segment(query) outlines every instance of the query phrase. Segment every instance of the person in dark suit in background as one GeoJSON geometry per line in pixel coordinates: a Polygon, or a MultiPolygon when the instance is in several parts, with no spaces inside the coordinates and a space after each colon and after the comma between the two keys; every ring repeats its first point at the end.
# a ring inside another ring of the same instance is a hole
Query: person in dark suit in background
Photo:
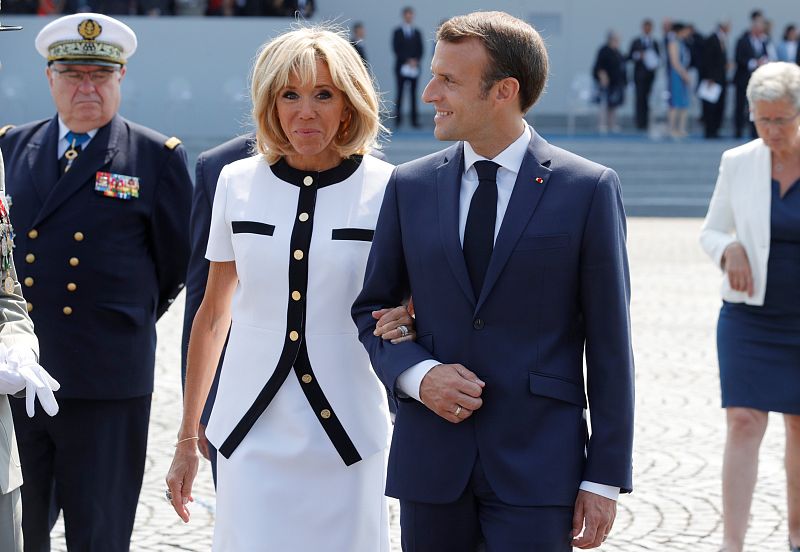
{"type": "Polygon", "coordinates": [[[731,22],[725,21],[718,24],[717,29],[706,38],[703,50],[703,56],[700,63],[699,72],[700,83],[713,83],[719,85],[722,89],[717,101],[713,102],[706,99],[702,99],[702,108],[705,138],[718,138],[725,110],[727,86],[727,74],[729,62],[727,53],[728,49],[727,42],[731,22]]]}
{"type": "Polygon", "coordinates": [[[749,127],[749,133],[752,138],[756,138],[756,128],[749,120],[749,109],[746,96],[746,90],[751,74],[755,69],[769,61],[765,42],[763,13],[759,10],[754,10],[750,15],[751,22],[750,29],[744,33],[736,42],[735,53],[736,71],[734,77],[734,82],[736,90],[736,96],[734,118],[735,138],[742,138],[745,125],[749,127]]]}
{"type": "Polygon", "coordinates": [[[364,285],[351,311],[376,373],[397,399],[398,409],[388,467],[387,494],[400,499],[402,542],[404,552],[473,552],[483,540],[487,550],[560,552],[600,546],[612,527],[619,493],[631,490],[634,384],[629,311],[630,288],[625,241],[625,222],[618,176],[612,170],[550,145],[525,122],[524,116],[543,91],[548,72],[548,57],[541,37],[530,25],[503,12],[478,12],[452,18],[439,27],[430,80],[421,98],[435,107],[435,138],[457,142],[447,149],[397,167],[387,186],[367,265],[364,285]],[[390,325],[375,324],[374,313],[408,298],[413,291],[417,340],[389,346],[382,339],[400,336],[390,325]],[[592,433],[587,430],[586,405],[590,408],[592,433]],[[584,379],[584,352],[588,377],[584,379]]]}
{"type": "MultiPolygon", "coordinates": [[[[209,262],[205,257],[210,228],[213,201],[220,172],[224,166],[233,162],[253,155],[254,134],[250,133],[232,139],[200,154],[196,164],[196,176],[192,202],[190,230],[191,252],[186,279],[186,297],[182,338],[181,363],[181,380],[185,384],[186,370],[186,356],[192,324],[205,292],[209,269],[209,262]]],[[[198,436],[198,447],[202,455],[211,462],[213,478],[216,484],[216,450],[205,437],[205,430],[215,399],[221,365],[224,355],[224,350],[202,415],[198,436]]]]}
{"type": "Polygon", "coordinates": [[[652,36],[653,24],[652,20],[646,19],[642,24],[642,34],[632,41],[628,55],[628,59],[634,63],[634,81],[636,94],[635,113],[636,125],[639,130],[647,130],[649,122],[649,99],[658,66],[660,62],[660,49],[657,40],[652,36]]]}
{"type": "Polygon", "coordinates": [[[64,514],[67,548],[84,552],[128,552],[144,470],[156,347],[156,322],[182,289],[189,255],[189,220],[192,184],[180,142],[118,116],[126,61],[136,49],[136,36],[128,26],[103,14],[83,13],[59,18],[46,25],[36,38],[36,48],[48,61],[46,75],[58,115],[9,130],[0,140],[0,148],[6,160],[7,193],[11,198],[16,240],[14,259],[40,343],[41,361],[61,384],[59,416],[27,418],[23,405],[12,404],[25,483],[22,492],[25,551],[49,551],[53,489],[64,514]]]}
{"type": "Polygon", "coordinates": [[[410,7],[405,7],[402,12],[403,24],[394,30],[392,41],[395,63],[396,84],[397,88],[395,118],[397,128],[401,125],[403,120],[402,101],[404,94],[404,89],[408,86],[410,90],[410,112],[412,127],[418,127],[417,108],[417,83],[420,72],[420,61],[423,54],[423,47],[422,34],[418,28],[414,27],[414,10],[410,7]]]}
{"type": "Polygon", "coordinates": [[[366,52],[363,42],[365,38],[365,28],[363,22],[355,22],[352,26],[350,40],[357,52],[366,65],[368,62],[366,52]]]}

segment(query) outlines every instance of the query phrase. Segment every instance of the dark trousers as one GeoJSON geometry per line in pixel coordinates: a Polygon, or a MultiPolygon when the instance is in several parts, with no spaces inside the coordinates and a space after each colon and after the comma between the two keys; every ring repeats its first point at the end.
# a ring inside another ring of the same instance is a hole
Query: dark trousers
{"type": "Polygon", "coordinates": [[[402,123],[402,102],[406,85],[408,85],[410,89],[411,115],[411,121],[413,126],[418,126],[417,109],[417,78],[407,78],[397,73],[397,94],[395,119],[398,126],[402,123]]]}
{"type": "Polygon", "coordinates": [[[26,416],[24,401],[11,401],[24,479],[22,488],[24,552],[48,552],[50,548],[51,511],[53,490],[64,515],[67,548],[71,551],[88,552],[125,552],[129,550],[135,515],[144,472],[151,395],[120,400],[59,399],[60,412],[51,419],[40,408],[33,419],[26,416]]]}
{"type": "Polygon", "coordinates": [[[749,121],[749,107],[746,96],[747,83],[736,83],[736,98],[734,122],[735,124],[735,137],[739,138],[743,137],[743,130],[745,126],[749,127],[749,131],[750,137],[755,138],[757,135],[755,127],[753,123],[749,121]]]}
{"type": "Polygon", "coordinates": [[[568,552],[572,550],[571,539],[573,507],[527,507],[505,504],[493,492],[478,460],[474,468],[466,491],[456,502],[447,504],[432,504],[401,500],[401,543],[403,552],[568,552]]]}
{"type": "Polygon", "coordinates": [[[725,89],[723,84],[723,92],[721,93],[717,103],[702,101],[702,112],[704,127],[705,127],[704,134],[706,138],[718,138],[720,129],[722,125],[725,108],[725,89]]]}
{"type": "Polygon", "coordinates": [[[645,130],[648,128],[649,120],[649,100],[655,76],[655,72],[642,72],[635,77],[636,105],[636,124],[638,129],[645,130]]]}

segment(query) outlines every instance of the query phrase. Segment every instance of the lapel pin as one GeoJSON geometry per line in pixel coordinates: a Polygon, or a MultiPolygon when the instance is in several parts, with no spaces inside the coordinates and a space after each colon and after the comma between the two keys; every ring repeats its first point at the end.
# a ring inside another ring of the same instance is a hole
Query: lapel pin
{"type": "Polygon", "coordinates": [[[545,181],[540,177],[536,177],[535,182],[539,184],[541,184],[545,181]]]}

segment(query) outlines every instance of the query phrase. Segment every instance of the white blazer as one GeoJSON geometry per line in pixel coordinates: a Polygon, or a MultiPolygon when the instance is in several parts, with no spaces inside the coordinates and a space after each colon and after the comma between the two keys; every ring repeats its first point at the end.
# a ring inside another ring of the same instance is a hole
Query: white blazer
{"type": "Polygon", "coordinates": [[[720,163],[718,179],[700,235],[700,242],[703,248],[720,268],[723,253],[727,246],[737,241],[742,244],[747,254],[753,278],[754,288],[753,296],[732,289],[727,275],[723,275],[721,292],[724,301],[762,306],[765,298],[770,242],[771,212],[771,152],[760,138],[724,152],[720,163]]]}

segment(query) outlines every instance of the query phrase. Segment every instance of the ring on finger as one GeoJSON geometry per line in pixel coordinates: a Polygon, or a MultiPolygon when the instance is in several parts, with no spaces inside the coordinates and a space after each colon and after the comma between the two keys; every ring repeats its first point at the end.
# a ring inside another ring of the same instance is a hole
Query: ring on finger
{"type": "Polygon", "coordinates": [[[173,497],[171,491],[168,489],[166,489],[165,493],[165,497],[167,501],[171,502],[173,497]]]}
{"type": "Polygon", "coordinates": [[[462,406],[461,405],[457,405],[456,409],[454,412],[454,416],[458,418],[462,410],[462,406]]]}
{"type": "Polygon", "coordinates": [[[407,326],[405,325],[401,325],[396,328],[400,331],[401,335],[401,337],[405,337],[409,334],[409,330],[407,326]]]}

